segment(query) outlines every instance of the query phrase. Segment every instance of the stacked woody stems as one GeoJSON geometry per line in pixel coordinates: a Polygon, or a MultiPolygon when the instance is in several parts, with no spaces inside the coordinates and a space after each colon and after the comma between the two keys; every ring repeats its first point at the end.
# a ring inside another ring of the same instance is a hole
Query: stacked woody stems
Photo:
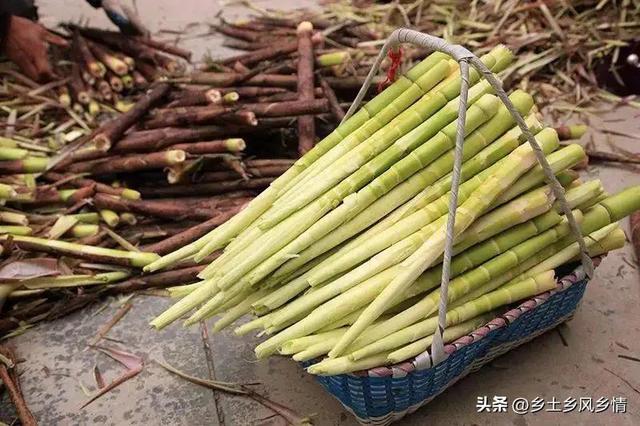
{"type": "MultiPolygon", "coordinates": [[[[224,99],[233,92],[240,97],[235,106],[253,111],[258,119],[257,130],[262,137],[275,138],[288,147],[293,146],[302,155],[310,150],[316,141],[326,136],[342,121],[346,109],[361,86],[377,53],[377,48],[365,45],[382,39],[382,34],[373,31],[364,24],[337,17],[327,20],[319,20],[310,15],[310,21],[257,17],[245,22],[221,22],[213,28],[228,38],[224,44],[245,52],[224,59],[212,61],[200,71],[178,80],[186,84],[185,94],[171,104],[173,111],[168,109],[159,113],[158,120],[149,123],[149,127],[168,125],[186,125],[219,124],[223,116],[225,123],[239,125],[237,131],[249,133],[240,126],[246,124],[224,99]],[[254,102],[279,104],[264,110],[255,110],[254,102]],[[221,95],[226,109],[212,106],[221,95]],[[180,107],[184,108],[180,113],[181,119],[172,116],[180,107]]],[[[408,51],[403,58],[403,66],[408,67],[425,56],[423,52],[408,51]]],[[[384,67],[390,66],[385,60],[384,67]]],[[[383,79],[376,79],[376,84],[383,79]]]]}
{"type": "MultiPolygon", "coordinates": [[[[402,362],[429,350],[438,325],[437,310],[451,186],[461,82],[458,64],[445,54],[433,52],[366,104],[311,149],[231,219],[199,239],[143,267],[150,274],[188,259],[207,265],[197,274],[201,281],[171,290],[179,300],[150,323],[160,329],[187,315],[186,326],[216,316],[214,331],[222,330],[249,313],[254,319],[236,328],[238,335],[259,330],[266,339],[255,348],[258,359],[280,352],[300,361],[310,361],[309,373],[331,375],[402,362]],[[211,263],[207,256],[222,252],[211,263]]],[[[580,258],[577,242],[532,149],[506,107],[498,100],[489,84],[471,69],[462,164],[448,300],[446,341],[453,340],[481,325],[504,306],[556,288],[555,269],[580,258]]],[[[562,186],[592,257],[623,246],[625,236],[616,222],[640,208],[640,187],[633,187],[612,196],[605,193],[600,181],[581,181],[571,169],[587,157],[579,144],[560,146],[557,131],[540,123],[531,95],[517,89],[508,96],[530,128],[562,186]]],[[[509,50],[500,45],[480,58],[495,74],[508,67],[515,59],[509,50]]]]}
{"type": "Polygon", "coordinates": [[[156,82],[124,113],[100,126],[89,134],[71,140],[64,146],[53,146],[47,138],[28,138],[18,131],[9,138],[0,138],[0,240],[7,267],[24,254],[38,264],[60,258],[46,277],[30,276],[0,284],[0,302],[5,302],[6,319],[0,320],[0,333],[5,333],[34,319],[47,319],[60,315],[61,306],[78,308],[97,299],[100,294],[195,283],[202,268],[189,261],[176,264],[170,271],[141,276],[141,267],[196,240],[225,222],[292,165],[296,156],[297,144],[286,146],[272,142],[258,130],[264,117],[287,122],[302,114],[318,112],[315,106],[297,101],[261,102],[264,91],[222,93],[209,91],[205,97],[214,111],[201,125],[191,126],[189,120],[181,117],[203,116],[198,112],[189,116],[192,106],[174,106],[195,93],[183,87],[165,82],[156,82]],[[44,298],[47,303],[31,305],[35,298],[44,298]]]}
{"type": "MultiPolygon", "coordinates": [[[[313,44],[311,38],[312,37],[313,25],[309,22],[304,21],[297,27],[298,45],[298,57],[297,76],[298,80],[297,89],[298,99],[305,101],[310,101],[314,99],[314,78],[313,74],[314,62],[313,44]]],[[[298,132],[299,144],[298,149],[301,156],[307,152],[312,149],[315,143],[315,124],[314,117],[309,115],[298,117],[298,132]]]]}
{"type": "Polygon", "coordinates": [[[68,76],[68,84],[58,87],[58,100],[63,106],[72,108],[75,112],[89,116],[96,116],[105,105],[120,110],[125,110],[130,106],[127,97],[147,88],[149,84],[160,78],[174,76],[183,71],[182,59],[190,61],[191,53],[168,43],[140,36],[134,37],[111,31],[73,25],[69,24],[67,28],[71,34],[69,48],[61,54],[71,64],[68,70],[62,62],[59,75],[68,76]]]}

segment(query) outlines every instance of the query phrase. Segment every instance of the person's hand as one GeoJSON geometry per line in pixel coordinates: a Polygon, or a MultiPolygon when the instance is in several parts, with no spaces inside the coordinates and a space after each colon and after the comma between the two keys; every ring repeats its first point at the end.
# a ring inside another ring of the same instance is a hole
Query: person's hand
{"type": "Polygon", "coordinates": [[[62,38],[48,31],[40,24],[24,18],[16,16],[11,16],[8,29],[4,43],[4,54],[11,60],[18,65],[25,74],[32,79],[40,82],[52,79],[55,75],[48,60],[47,47],[47,43],[66,46],[67,42],[62,38]]]}

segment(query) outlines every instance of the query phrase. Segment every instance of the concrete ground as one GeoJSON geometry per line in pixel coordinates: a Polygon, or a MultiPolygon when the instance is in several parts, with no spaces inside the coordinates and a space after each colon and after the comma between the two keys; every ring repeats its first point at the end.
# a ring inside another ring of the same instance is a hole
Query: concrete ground
{"type": "MultiPolygon", "coordinates": [[[[260,382],[256,389],[302,414],[313,415],[317,425],[355,425],[355,419],[311,377],[292,361],[277,357],[258,362],[253,357],[254,338],[237,338],[228,332],[209,336],[199,327],[183,329],[179,324],[157,333],[148,328],[147,322],[171,303],[167,298],[137,295],[132,301],[134,307],[107,335],[120,343],[105,341],[107,345],[119,345],[145,359],[143,372],[82,410],[80,406],[96,388],[92,368],[97,364],[108,382],[121,373],[123,368],[104,355],[85,348],[86,344],[118,308],[119,300],[109,300],[57,321],[43,324],[10,341],[25,362],[21,364],[23,388],[28,404],[42,425],[73,425],[96,424],[121,425],[148,424],[279,425],[283,422],[262,406],[242,398],[212,392],[171,375],[153,361],[164,360],[184,371],[199,377],[238,382],[260,382]]],[[[503,356],[455,385],[427,406],[399,423],[405,425],[574,425],[640,425],[640,363],[620,356],[640,357],[640,274],[630,245],[606,257],[598,269],[581,306],[572,321],[503,356]],[[477,413],[476,399],[483,396],[498,396],[551,399],[617,397],[627,398],[626,413],[614,414],[610,409],[600,414],[540,412],[523,416],[512,413],[477,413]]],[[[194,50],[196,58],[208,52],[215,56],[225,54],[218,48],[220,37],[202,35],[208,28],[193,22],[213,22],[219,6],[194,0],[168,1],[142,0],[137,2],[145,21],[155,32],[165,29],[186,30],[181,44],[194,50]]],[[[92,23],[107,24],[103,17],[79,0],[62,2],[49,0],[39,2],[44,19],[51,23],[54,16],[69,19],[85,18],[92,23]]],[[[586,172],[585,177],[601,179],[610,193],[633,184],[640,184],[640,174],[618,167],[593,167],[586,172]]],[[[610,127],[639,135],[638,110],[622,109],[609,113],[603,113],[590,124],[595,128],[610,127]]],[[[638,152],[638,140],[612,135],[596,138],[599,149],[608,149],[607,142],[638,152]]],[[[13,414],[6,399],[0,402],[0,421],[11,423],[13,414]]],[[[287,1],[269,2],[270,7],[287,7],[305,5],[287,1]]]]}

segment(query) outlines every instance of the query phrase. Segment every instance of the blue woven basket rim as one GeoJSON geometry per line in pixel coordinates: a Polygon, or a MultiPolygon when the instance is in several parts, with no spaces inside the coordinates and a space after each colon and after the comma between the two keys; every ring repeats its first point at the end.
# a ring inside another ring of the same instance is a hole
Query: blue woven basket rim
{"type": "MultiPolygon", "coordinates": [[[[574,284],[582,281],[588,282],[588,278],[582,265],[578,265],[575,269],[560,278],[557,287],[553,290],[543,293],[525,301],[514,308],[510,309],[472,332],[444,346],[444,351],[448,356],[457,351],[482,339],[490,333],[500,328],[508,326],[510,324],[523,314],[545,303],[552,295],[564,291],[574,284]]],[[[417,365],[415,360],[419,357],[430,356],[427,352],[413,359],[396,365],[377,367],[361,371],[345,374],[360,377],[401,377],[411,373],[417,370],[424,370],[426,367],[418,367],[419,364],[424,365],[424,360],[417,365]]],[[[599,265],[603,257],[597,257],[593,259],[595,268],[599,265]]]]}

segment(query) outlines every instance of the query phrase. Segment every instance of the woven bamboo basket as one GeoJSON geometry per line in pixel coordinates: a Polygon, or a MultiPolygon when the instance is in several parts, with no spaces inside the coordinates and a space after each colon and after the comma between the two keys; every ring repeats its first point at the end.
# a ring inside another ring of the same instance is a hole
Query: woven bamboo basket
{"type": "MultiPolygon", "coordinates": [[[[412,360],[394,366],[374,368],[356,373],[333,376],[316,376],[317,380],[354,415],[361,424],[372,425],[388,425],[419,409],[458,381],[496,358],[571,319],[581,301],[587,285],[588,278],[582,266],[578,266],[558,280],[556,289],[537,296],[507,310],[485,325],[445,346],[446,360],[434,366],[430,354],[423,354],[412,360]]],[[[303,363],[305,367],[313,362],[303,363]]],[[[593,263],[600,263],[598,258],[593,263]]]]}
{"type": "MultiPolygon", "coordinates": [[[[586,254],[586,250],[579,238],[583,255],[581,265],[557,271],[558,283],[556,289],[542,294],[511,308],[485,325],[449,344],[442,344],[446,303],[441,303],[439,309],[439,324],[431,350],[398,365],[379,367],[359,372],[326,377],[320,376],[316,379],[353,414],[361,424],[387,425],[400,419],[429,402],[453,384],[497,357],[570,319],[578,307],[595,264],[599,264],[599,258],[593,262],[586,254]]],[[[469,64],[477,69],[493,86],[497,95],[509,110],[535,151],[538,146],[519,113],[512,106],[498,79],[482,64],[478,58],[462,46],[452,45],[442,39],[407,29],[397,29],[386,41],[364,84],[347,113],[347,117],[357,109],[387,53],[405,43],[410,43],[449,54],[460,63],[463,84],[461,90],[461,103],[456,144],[456,161],[459,169],[461,148],[464,142],[462,126],[466,109],[466,90],[464,79],[468,80],[469,64]]],[[[565,202],[564,193],[552,172],[547,169],[547,179],[568,216],[574,234],[581,235],[565,202]]],[[[456,165],[454,165],[451,203],[449,207],[449,212],[455,212],[458,186],[456,182],[456,165]]],[[[448,270],[452,239],[450,235],[443,263],[443,270],[448,270]]],[[[443,277],[440,289],[445,302],[449,279],[448,272],[443,277]]],[[[540,150],[538,160],[544,169],[549,166],[540,150]]],[[[452,234],[453,224],[450,220],[446,234],[452,234]]],[[[311,365],[314,361],[302,363],[304,367],[311,365]]]]}

